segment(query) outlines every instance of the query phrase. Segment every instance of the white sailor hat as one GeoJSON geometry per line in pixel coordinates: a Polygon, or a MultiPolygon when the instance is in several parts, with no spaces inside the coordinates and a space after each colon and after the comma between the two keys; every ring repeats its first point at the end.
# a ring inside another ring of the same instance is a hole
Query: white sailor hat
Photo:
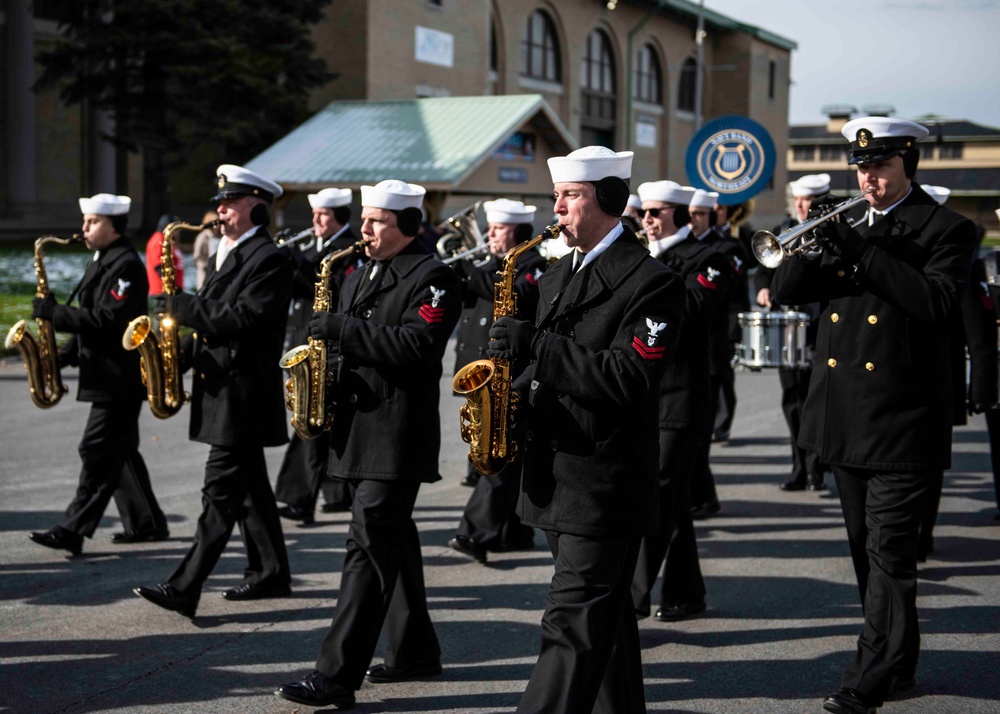
{"type": "Polygon", "coordinates": [[[906,120],[880,116],[856,118],[846,123],[841,130],[844,137],[851,143],[849,164],[868,163],[875,163],[889,159],[910,148],[929,134],[927,127],[906,120]]]}
{"type": "Polygon", "coordinates": [[[628,199],[627,206],[633,208],[641,210],[642,198],[637,194],[630,194],[628,199]]]}
{"type": "Polygon", "coordinates": [[[710,192],[700,189],[696,189],[690,199],[689,207],[703,207],[712,208],[716,205],[719,194],[718,192],[710,192]]]}
{"type": "Polygon", "coordinates": [[[602,146],[587,146],[570,153],[566,156],[549,158],[547,161],[553,183],[570,182],[596,182],[608,177],[616,177],[627,181],[631,176],[631,170],[634,153],[630,151],[617,152],[602,146]]]}
{"type": "Polygon", "coordinates": [[[224,164],[217,167],[216,176],[217,194],[209,200],[213,202],[250,196],[255,196],[269,202],[282,195],[283,189],[275,182],[262,176],[251,170],[236,165],[224,164]]]}
{"type": "Polygon", "coordinates": [[[944,205],[950,195],[951,191],[949,188],[941,186],[937,186],[925,184],[921,184],[921,188],[929,195],[940,205],[944,205]]]}
{"type": "Polygon", "coordinates": [[[121,196],[105,193],[101,193],[88,198],[79,198],[79,204],[82,214],[87,214],[111,216],[126,215],[130,211],[131,199],[127,196],[121,196]]]}
{"type": "Polygon", "coordinates": [[[361,186],[361,206],[391,210],[402,210],[408,208],[420,208],[426,191],[424,187],[394,179],[388,179],[380,182],[374,186],[365,185],[361,186]]]}
{"type": "Polygon", "coordinates": [[[486,215],[487,223],[513,223],[517,224],[524,223],[533,223],[536,207],[532,205],[527,206],[520,201],[502,198],[492,201],[488,201],[483,204],[486,215]]]}
{"type": "Polygon", "coordinates": [[[666,180],[647,182],[640,184],[637,190],[642,201],[659,201],[672,204],[688,206],[696,189],[692,187],[684,187],[673,181],[666,180]]]}
{"type": "Polygon", "coordinates": [[[311,208],[334,208],[349,205],[351,202],[353,193],[351,189],[329,188],[325,188],[314,194],[308,194],[307,198],[311,208]]]}
{"type": "Polygon", "coordinates": [[[791,183],[792,194],[796,197],[813,197],[825,194],[830,191],[831,178],[829,174],[824,174],[805,175],[791,183]]]}

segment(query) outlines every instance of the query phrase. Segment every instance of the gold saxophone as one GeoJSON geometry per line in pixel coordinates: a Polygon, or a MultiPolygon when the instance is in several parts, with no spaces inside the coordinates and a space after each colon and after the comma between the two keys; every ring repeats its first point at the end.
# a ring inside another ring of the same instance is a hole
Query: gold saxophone
{"type": "MultiPolygon", "coordinates": [[[[19,320],[9,331],[5,340],[5,349],[11,349],[16,346],[25,362],[31,399],[38,408],[49,408],[57,404],[68,389],[63,385],[58,364],[58,353],[54,329],[50,320],[36,318],[38,337],[37,342],[28,329],[26,320],[19,320]]],[[[71,238],[65,239],[50,235],[39,237],[34,244],[34,268],[36,279],[36,298],[44,298],[51,294],[48,283],[42,247],[48,243],[58,243],[64,245],[74,242],[82,242],[82,234],[74,234],[71,238]]]]}
{"type": "MultiPolygon", "coordinates": [[[[509,437],[509,428],[518,405],[518,396],[511,388],[510,359],[483,359],[473,361],[458,370],[452,381],[452,391],[467,397],[459,412],[461,439],[470,445],[468,458],[478,472],[485,475],[495,474],[508,462],[516,458],[520,446],[509,437]]],[[[562,229],[558,223],[546,228],[537,236],[512,248],[505,256],[494,291],[493,321],[506,316],[516,317],[516,295],[513,288],[516,273],[514,265],[519,256],[545,239],[558,237],[562,229]]]]}
{"type": "MultiPolygon", "coordinates": [[[[165,311],[157,314],[159,329],[159,338],[153,331],[151,318],[147,315],[139,316],[130,322],[122,338],[122,344],[125,350],[139,350],[142,380],[147,389],[148,400],[151,411],[156,417],[164,419],[176,414],[189,397],[183,390],[180,361],[179,326],[174,318],[165,311]]],[[[162,294],[173,295],[177,292],[175,269],[173,261],[173,233],[182,229],[198,231],[221,224],[219,219],[199,225],[193,225],[178,220],[164,227],[160,258],[162,294]]]]}
{"type": "MultiPolygon", "coordinates": [[[[333,379],[327,370],[327,355],[326,340],[309,337],[307,344],[294,347],[283,355],[279,361],[280,368],[289,370],[290,374],[285,386],[286,408],[292,413],[291,424],[297,435],[305,441],[314,438],[330,428],[334,415],[326,410],[326,384],[333,379]]],[[[364,249],[366,241],[360,240],[348,247],[330,254],[322,260],[315,285],[313,312],[329,312],[333,307],[330,286],[333,265],[345,258],[364,249]]]]}

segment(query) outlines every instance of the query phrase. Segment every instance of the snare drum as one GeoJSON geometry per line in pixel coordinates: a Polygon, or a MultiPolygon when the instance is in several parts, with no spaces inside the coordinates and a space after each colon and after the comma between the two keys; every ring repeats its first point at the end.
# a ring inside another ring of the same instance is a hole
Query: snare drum
{"type": "Polygon", "coordinates": [[[811,355],[806,345],[806,330],[809,323],[809,315],[801,312],[785,311],[787,312],[759,312],[739,313],[737,317],[742,330],[742,341],[737,347],[737,360],[739,364],[752,369],[776,367],[805,368],[811,366],[811,355]]]}

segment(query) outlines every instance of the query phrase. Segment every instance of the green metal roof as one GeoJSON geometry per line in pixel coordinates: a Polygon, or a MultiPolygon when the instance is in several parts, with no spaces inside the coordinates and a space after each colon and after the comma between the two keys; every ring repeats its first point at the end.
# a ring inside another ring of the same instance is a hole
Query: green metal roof
{"type": "Polygon", "coordinates": [[[494,154],[515,131],[529,122],[559,154],[576,148],[576,143],[540,94],[427,98],[404,101],[367,102],[359,101],[334,101],[299,127],[247,163],[247,167],[273,179],[287,189],[308,189],[331,184],[372,184],[389,177],[437,188],[454,187],[494,154]]]}

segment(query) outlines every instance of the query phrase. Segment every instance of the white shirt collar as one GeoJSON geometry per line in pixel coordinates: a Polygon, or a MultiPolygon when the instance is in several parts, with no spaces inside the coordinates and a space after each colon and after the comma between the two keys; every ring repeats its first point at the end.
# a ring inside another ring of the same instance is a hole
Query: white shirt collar
{"type": "Polygon", "coordinates": [[[347,231],[350,225],[344,224],[341,229],[327,239],[317,238],[317,252],[320,253],[335,240],[341,235],[347,231]]]}
{"type": "Polygon", "coordinates": [[[910,188],[904,196],[888,207],[882,210],[876,209],[873,206],[869,205],[868,219],[868,225],[871,226],[874,222],[876,216],[882,216],[886,215],[900,204],[909,196],[912,191],[912,182],[910,188]]]}
{"type": "MultiPolygon", "coordinates": [[[[619,221],[612,230],[590,251],[583,257],[583,262],[578,269],[581,269],[591,263],[613,243],[623,232],[623,226],[619,221]]],[[[579,259],[582,254],[577,248],[574,252],[573,263],[575,268],[579,259]]]]}
{"type": "Polygon", "coordinates": [[[216,271],[220,270],[230,252],[257,232],[260,226],[254,226],[243,234],[234,242],[225,239],[221,240],[215,255],[216,259],[216,271]]]}
{"type": "Polygon", "coordinates": [[[689,226],[683,226],[678,232],[673,235],[650,242],[649,246],[650,254],[656,258],[687,238],[691,232],[689,226]]]}

